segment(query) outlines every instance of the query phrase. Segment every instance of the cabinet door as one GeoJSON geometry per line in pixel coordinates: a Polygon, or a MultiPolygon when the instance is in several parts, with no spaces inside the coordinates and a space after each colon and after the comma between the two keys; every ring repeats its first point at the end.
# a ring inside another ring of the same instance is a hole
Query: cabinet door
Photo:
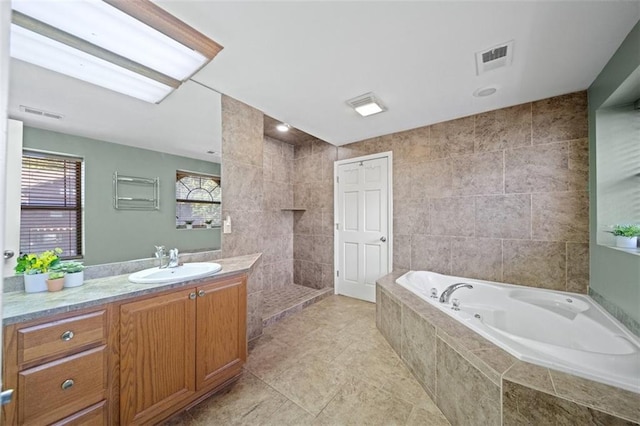
{"type": "Polygon", "coordinates": [[[242,276],[228,279],[212,284],[198,287],[197,310],[196,366],[197,388],[199,390],[217,385],[238,374],[246,361],[247,351],[246,322],[246,278],[242,276]]]}
{"type": "Polygon", "coordinates": [[[147,423],[161,412],[181,404],[195,393],[195,371],[194,362],[196,305],[195,300],[195,288],[122,305],[120,312],[120,364],[121,384],[120,403],[121,423],[126,425],[147,423]]]}

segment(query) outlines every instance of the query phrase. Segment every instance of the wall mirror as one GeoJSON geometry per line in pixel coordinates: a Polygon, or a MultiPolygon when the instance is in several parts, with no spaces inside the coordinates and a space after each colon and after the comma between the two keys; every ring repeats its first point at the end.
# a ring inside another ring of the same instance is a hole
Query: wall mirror
{"type": "MultiPolygon", "coordinates": [[[[152,104],[68,77],[12,58],[10,68],[9,118],[23,122],[22,137],[23,149],[73,156],[83,159],[84,176],[83,187],[82,256],[86,266],[151,257],[154,245],[163,245],[189,251],[220,248],[220,229],[202,227],[189,232],[176,226],[176,182],[178,170],[210,176],[220,176],[221,148],[221,94],[190,79],[159,104],[152,104]],[[113,207],[113,172],[125,175],[159,179],[159,208],[155,211],[118,210],[113,207]]],[[[20,210],[15,208],[7,214],[14,222],[20,210]]],[[[16,176],[7,176],[8,185],[16,186],[16,176]]],[[[13,269],[9,265],[4,272],[11,276],[13,269]]],[[[5,248],[13,248],[15,243],[5,244],[5,248]]]]}

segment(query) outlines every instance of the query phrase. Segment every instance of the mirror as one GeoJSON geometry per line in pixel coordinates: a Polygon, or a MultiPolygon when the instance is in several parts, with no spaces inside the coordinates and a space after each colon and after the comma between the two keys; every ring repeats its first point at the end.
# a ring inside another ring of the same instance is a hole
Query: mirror
{"type": "MultiPolygon", "coordinates": [[[[182,252],[220,248],[220,228],[176,229],[176,172],[180,170],[216,176],[220,176],[221,146],[221,94],[189,80],[159,104],[151,104],[111,91],[18,60],[12,59],[10,67],[9,117],[23,122],[23,149],[78,156],[84,160],[84,184],[83,259],[85,266],[152,257],[155,245],[179,248],[182,252]],[[159,205],[157,210],[114,209],[114,172],[124,175],[159,179],[159,205]]],[[[14,205],[14,211],[6,214],[20,214],[14,205]]]]}

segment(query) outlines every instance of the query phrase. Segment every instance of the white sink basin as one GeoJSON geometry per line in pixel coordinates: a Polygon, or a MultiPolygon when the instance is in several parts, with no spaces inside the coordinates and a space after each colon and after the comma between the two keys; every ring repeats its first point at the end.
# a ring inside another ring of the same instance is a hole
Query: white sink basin
{"type": "Polygon", "coordinates": [[[212,275],[221,270],[222,266],[217,263],[199,263],[186,263],[174,268],[165,268],[161,269],[157,267],[147,269],[133,273],[129,277],[129,281],[134,283],[151,284],[161,284],[172,283],[200,278],[212,275]]]}

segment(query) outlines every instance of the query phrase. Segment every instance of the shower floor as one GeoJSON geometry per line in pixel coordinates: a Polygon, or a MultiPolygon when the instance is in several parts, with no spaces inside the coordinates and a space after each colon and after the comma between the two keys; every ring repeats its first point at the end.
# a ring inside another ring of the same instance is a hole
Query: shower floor
{"type": "Polygon", "coordinates": [[[291,284],[277,289],[265,291],[263,294],[263,327],[273,324],[292,314],[300,311],[304,308],[324,298],[333,294],[333,288],[315,289],[295,284],[291,284]]]}

